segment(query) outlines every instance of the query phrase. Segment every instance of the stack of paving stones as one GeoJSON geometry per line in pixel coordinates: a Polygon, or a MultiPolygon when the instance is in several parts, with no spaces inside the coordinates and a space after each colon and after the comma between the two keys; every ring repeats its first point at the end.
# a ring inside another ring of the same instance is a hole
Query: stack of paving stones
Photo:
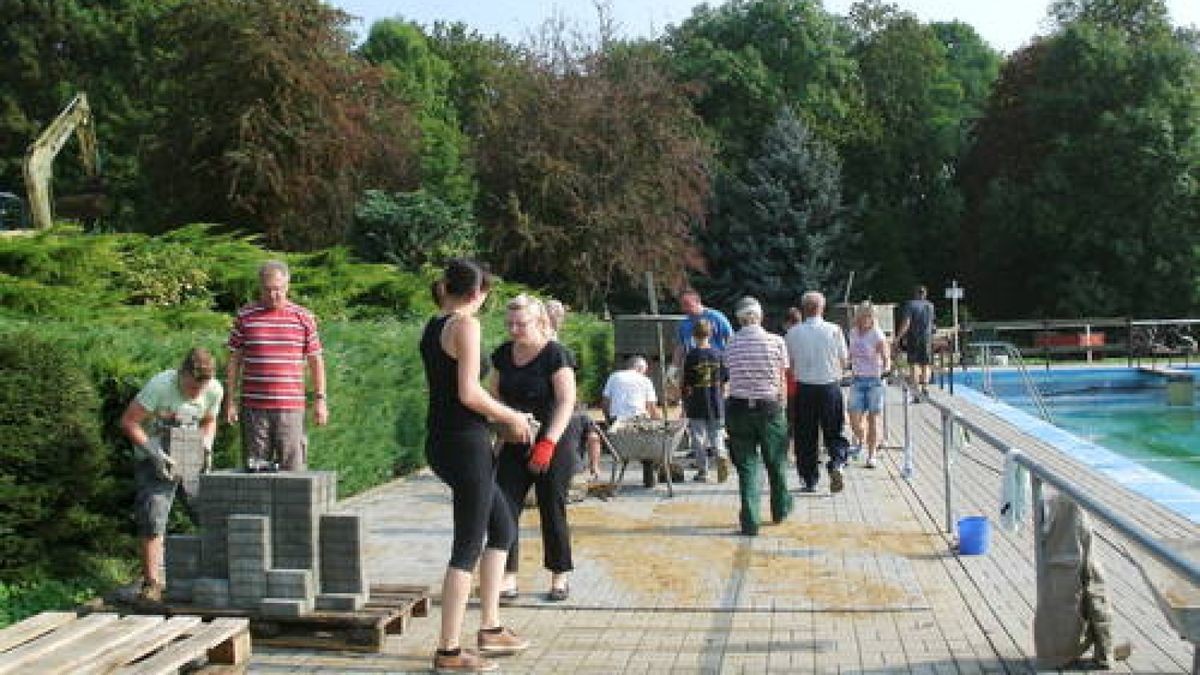
{"type": "Polygon", "coordinates": [[[336,473],[328,472],[247,473],[223,471],[201,475],[198,505],[200,536],[167,536],[166,555],[169,600],[190,601],[197,607],[250,609],[272,617],[302,616],[314,609],[344,611],[360,609],[366,601],[368,589],[364,560],[365,526],[359,515],[329,513],[336,503],[336,473]]]}
{"type": "Polygon", "coordinates": [[[200,536],[179,535],[170,537],[171,545],[166,548],[164,560],[167,582],[166,599],[176,602],[191,602],[193,594],[193,581],[200,576],[201,540],[200,536]]]}
{"type": "Polygon", "coordinates": [[[321,517],[319,534],[320,542],[322,593],[316,597],[317,609],[342,610],[357,610],[365,603],[367,588],[364,557],[365,529],[362,519],[356,514],[326,514],[321,517]]]}

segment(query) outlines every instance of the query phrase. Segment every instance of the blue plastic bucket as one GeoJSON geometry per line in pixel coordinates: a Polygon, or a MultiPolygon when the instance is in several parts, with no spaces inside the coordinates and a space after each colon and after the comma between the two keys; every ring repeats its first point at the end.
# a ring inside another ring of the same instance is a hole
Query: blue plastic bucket
{"type": "Polygon", "coordinates": [[[960,519],[957,524],[958,532],[958,554],[963,555],[982,555],[987,553],[989,543],[990,529],[988,518],[984,516],[968,516],[960,519]]]}

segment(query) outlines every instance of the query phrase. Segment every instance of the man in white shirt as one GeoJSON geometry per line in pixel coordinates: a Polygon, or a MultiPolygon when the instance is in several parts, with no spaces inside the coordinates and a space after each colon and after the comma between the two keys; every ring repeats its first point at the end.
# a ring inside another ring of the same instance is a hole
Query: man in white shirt
{"type": "Polygon", "coordinates": [[[840,384],[841,377],[848,364],[848,349],[841,327],[823,320],[825,298],[820,292],[808,291],[801,297],[801,309],[804,320],[789,330],[785,338],[792,373],[798,384],[794,405],[796,412],[794,427],[798,472],[803,484],[802,492],[814,492],[819,479],[818,456],[818,431],[823,436],[830,458],[827,466],[830,476],[830,488],[833,493],[841,492],[844,486],[843,468],[847,460],[848,443],[843,435],[844,407],[840,384]]]}
{"type": "Polygon", "coordinates": [[[653,384],[646,374],[649,365],[642,356],[632,356],[626,361],[624,369],[611,373],[602,392],[602,405],[608,419],[615,421],[648,416],[655,419],[659,417],[656,404],[657,398],[653,384]]]}
{"type": "MultiPolygon", "coordinates": [[[[634,355],[626,360],[624,369],[612,373],[606,382],[602,395],[602,408],[606,417],[610,422],[649,417],[655,419],[660,417],[656,404],[657,398],[653,383],[646,375],[648,364],[643,357],[634,355]]],[[[655,484],[654,463],[649,461],[643,461],[643,484],[650,488],[655,484]]],[[[593,468],[598,465],[598,446],[595,451],[590,450],[593,468]]]]}

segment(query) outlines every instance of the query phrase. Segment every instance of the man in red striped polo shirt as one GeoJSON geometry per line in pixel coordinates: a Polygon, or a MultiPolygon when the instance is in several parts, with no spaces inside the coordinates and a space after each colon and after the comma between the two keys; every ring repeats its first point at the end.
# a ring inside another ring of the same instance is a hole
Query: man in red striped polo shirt
{"type": "Polygon", "coordinates": [[[324,365],[315,317],[309,310],[288,300],[289,270],[284,262],[268,261],[259,268],[261,299],[244,307],[238,312],[228,342],[231,354],[227,370],[227,383],[230,395],[225,398],[225,418],[232,425],[241,417],[243,443],[247,464],[251,468],[260,468],[264,461],[277,463],[283,470],[304,470],[307,465],[307,441],[303,430],[306,405],[305,366],[310,370],[315,423],[322,426],[328,422],[324,365]],[[240,410],[235,402],[240,398],[240,410]]]}

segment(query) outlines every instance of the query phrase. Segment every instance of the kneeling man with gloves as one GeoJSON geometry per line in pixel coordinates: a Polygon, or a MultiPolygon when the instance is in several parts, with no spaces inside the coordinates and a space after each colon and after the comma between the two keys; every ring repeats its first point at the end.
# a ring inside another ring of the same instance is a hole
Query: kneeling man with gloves
{"type": "Polygon", "coordinates": [[[168,517],[176,491],[181,482],[193,491],[200,471],[210,470],[217,415],[223,396],[223,388],[215,378],[215,360],[209,351],[194,347],[178,369],[160,372],[150,380],[130,403],[121,418],[121,428],[134,446],[136,493],[135,510],[143,575],[137,600],[147,602],[160,602],[164,585],[160,575],[164,552],[164,538],[168,517]]]}

